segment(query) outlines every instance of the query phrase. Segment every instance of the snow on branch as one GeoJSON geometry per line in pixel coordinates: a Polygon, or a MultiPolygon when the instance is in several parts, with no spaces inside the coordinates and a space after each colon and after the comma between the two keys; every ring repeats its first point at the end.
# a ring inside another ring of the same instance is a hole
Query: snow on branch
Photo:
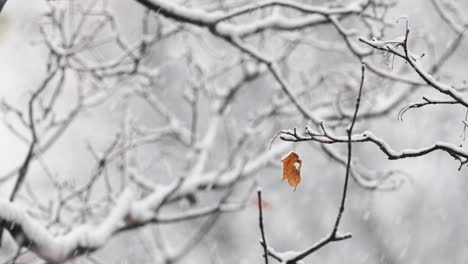
{"type": "MultiPolygon", "coordinates": [[[[208,12],[201,9],[193,8],[189,8],[182,5],[165,0],[135,0],[147,8],[177,21],[212,28],[220,23],[238,16],[271,6],[277,6],[289,8],[297,10],[309,15],[319,15],[323,17],[334,15],[340,15],[357,14],[362,12],[363,8],[369,4],[370,0],[363,0],[355,1],[345,7],[341,7],[333,8],[307,5],[293,1],[266,1],[261,3],[244,6],[230,12],[208,12]]],[[[240,36],[248,35],[258,31],[262,28],[268,28],[297,29],[312,24],[321,22],[325,19],[318,17],[314,17],[310,19],[299,18],[297,20],[280,17],[273,17],[265,22],[256,22],[252,24],[242,25],[237,26],[231,23],[222,26],[224,30],[216,29],[221,33],[240,36]]]]}
{"type": "Polygon", "coordinates": [[[94,227],[87,225],[75,228],[69,233],[65,235],[54,237],[48,232],[43,225],[32,218],[16,205],[9,202],[0,201],[0,218],[7,222],[6,229],[22,244],[18,245],[22,247],[27,247],[43,259],[53,263],[60,263],[72,257],[83,253],[87,251],[92,251],[104,245],[113,233],[123,224],[123,220],[131,208],[131,203],[133,199],[133,192],[127,189],[120,197],[116,205],[103,222],[99,225],[94,227]]]}
{"type": "Polygon", "coordinates": [[[202,190],[204,186],[210,185],[214,188],[219,188],[233,183],[240,179],[239,175],[246,177],[253,174],[273,158],[284,152],[288,146],[287,144],[280,144],[249,162],[239,172],[233,171],[219,176],[217,172],[210,173],[206,176],[194,177],[182,184],[183,180],[176,180],[168,185],[156,185],[153,191],[139,200],[134,187],[129,187],[123,191],[106,217],[97,225],[87,224],[75,227],[68,234],[54,236],[39,222],[25,212],[19,205],[8,202],[0,201],[0,220],[5,221],[5,227],[16,240],[19,246],[28,248],[44,260],[54,263],[60,263],[71,258],[96,250],[106,245],[109,239],[118,233],[154,223],[173,223],[181,221],[185,221],[219,212],[226,212],[241,209],[243,205],[227,205],[223,204],[199,209],[193,209],[177,215],[167,216],[157,214],[159,210],[163,205],[190,193],[202,190]]]}
{"type": "Polygon", "coordinates": [[[407,23],[406,27],[406,31],[404,36],[399,37],[397,42],[393,41],[383,41],[374,39],[370,40],[362,37],[359,38],[360,41],[376,49],[385,51],[395,55],[404,60],[408,62],[418,75],[430,86],[434,88],[438,91],[452,98],[460,104],[468,108],[468,98],[451,86],[440,82],[434,78],[431,74],[425,71],[422,66],[418,60],[425,54],[418,56],[413,53],[409,51],[408,44],[408,39],[410,31],[407,23]],[[403,47],[403,52],[397,51],[399,46],[403,47]],[[396,45],[393,43],[397,43],[396,45]]]}
{"type": "MultiPolygon", "coordinates": [[[[407,149],[399,151],[395,150],[384,140],[376,136],[371,131],[366,131],[362,133],[353,135],[351,140],[356,143],[363,142],[369,142],[374,144],[391,160],[419,157],[426,155],[435,151],[443,151],[460,161],[462,165],[465,164],[468,159],[468,149],[444,142],[437,142],[430,146],[417,149],[407,149]]],[[[314,141],[325,144],[347,143],[346,136],[336,136],[326,128],[325,124],[322,124],[322,132],[315,132],[309,127],[307,127],[304,134],[302,135],[294,131],[286,130],[281,131],[280,137],[282,140],[295,142],[308,141],[314,141]]]]}
{"type": "MultiPolygon", "coordinates": [[[[370,6],[383,6],[386,8],[395,4],[392,2],[379,4],[369,0],[361,0],[351,1],[348,5],[330,6],[325,7],[300,4],[293,1],[266,1],[261,3],[242,6],[232,11],[226,13],[220,12],[210,12],[195,8],[188,8],[182,5],[162,0],[134,0],[156,13],[179,22],[208,28],[212,34],[226,41],[243,53],[267,66],[269,71],[284,92],[303,117],[317,125],[319,124],[321,119],[315,113],[311,111],[294,95],[292,87],[280,72],[278,63],[272,58],[264,54],[263,51],[256,49],[242,39],[248,35],[258,33],[266,29],[298,30],[303,28],[325,23],[333,25],[343,38],[352,54],[360,58],[371,54],[366,50],[362,50],[353,43],[350,38],[355,35],[352,30],[345,29],[339,20],[343,17],[355,14],[361,14],[370,6]],[[253,22],[239,23],[231,22],[232,18],[264,8],[269,6],[276,6],[286,8],[290,8],[301,11],[304,15],[297,17],[285,17],[276,13],[261,19],[254,20],[253,22]]],[[[383,18],[375,17],[376,21],[383,18]]]]}

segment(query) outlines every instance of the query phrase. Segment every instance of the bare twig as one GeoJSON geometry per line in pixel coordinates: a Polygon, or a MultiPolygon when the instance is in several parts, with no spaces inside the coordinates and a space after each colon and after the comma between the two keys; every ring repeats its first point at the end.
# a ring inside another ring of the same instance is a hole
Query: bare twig
{"type": "Polygon", "coordinates": [[[257,191],[258,202],[259,214],[259,225],[262,239],[261,244],[263,246],[264,252],[265,264],[268,264],[268,246],[265,234],[263,220],[263,208],[262,202],[261,191],[259,188],[257,191]]]}
{"type": "Polygon", "coordinates": [[[361,80],[355,106],[353,117],[349,126],[346,130],[348,137],[347,141],[348,149],[347,163],[344,182],[343,187],[339,209],[334,225],[330,234],[309,248],[294,256],[282,261],[289,264],[294,264],[320,249],[321,248],[330,243],[339,241],[351,238],[352,235],[349,233],[343,234],[339,234],[338,230],[342,217],[343,213],[345,209],[345,205],[347,196],[349,179],[351,174],[352,143],[352,132],[357,119],[364,83],[365,69],[364,63],[361,67],[361,80]]]}

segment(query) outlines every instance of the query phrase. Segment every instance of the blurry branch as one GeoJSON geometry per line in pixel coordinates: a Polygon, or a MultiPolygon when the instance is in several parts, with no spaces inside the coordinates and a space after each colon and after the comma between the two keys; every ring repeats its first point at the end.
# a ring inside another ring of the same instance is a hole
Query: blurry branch
{"type": "Polygon", "coordinates": [[[236,40],[237,39],[227,38],[226,40],[231,43],[242,51],[251,56],[257,60],[267,65],[268,68],[282,89],[291,101],[296,107],[298,111],[302,114],[304,118],[313,122],[316,123],[318,122],[318,118],[316,117],[314,113],[309,110],[301,103],[300,103],[298,99],[294,94],[291,87],[286,81],[281,74],[277,65],[272,61],[262,56],[259,52],[252,49],[248,46],[236,40]]]}
{"type": "MultiPolygon", "coordinates": [[[[188,8],[181,5],[175,4],[162,0],[135,0],[148,8],[164,16],[175,20],[179,22],[186,23],[206,28],[213,34],[223,39],[244,53],[247,54],[256,60],[266,65],[271,73],[284,92],[304,118],[318,125],[320,121],[319,117],[308,109],[298,99],[294,94],[292,89],[280,72],[279,67],[274,60],[262,54],[262,52],[241,41],[248,35],[262,31],[266,29],[289,30],[297,30],[321,24],[332,24],[343,37],[349,49],[359,58],[369,55],[369,51],[361,51],[355,45],[350,42],[350,38],[354,33],[345,29],[339,21],[342,17],[354,14],[361,14],[368,7],[374,5],[381,5],[385,6],[385,4],[377,4],[369,0],[360,0],[354,1],[347,6],[339,7],[327,7],[315,6],[298,3],[294,1],[268,1],[258,4],[253,4],[241,7],[236,10],[225,13],[213,12],[209,12],[199,9],[188,8]],[[278,15],[273,15],[264,19],[245,24],[236,24],[230,21],[234,18],[270,6],[275,6],[297,10],[303,13],[304,17],[294,18],[288,18],[278,15]]],[[[387,5],[392,6],[393,2],[387,5]]]]}
{"type": "MultiPolygon", "coordinates": [[[[36,120],[34,116],[35,111],[34,107],[36,101],[42,92],[47,88],[49,83],[57,73],[59,69],[55,68],[55,69],[50,71],[45,79],[41,85],[32,95],[28,103],[28,125],[30,132],[30,136],[31,138],[28,150],[25,158],[18,171],[18,175],[15,183],[9,197],[9,201],[13,202],[26,177],[31,163],[33,158],[35,149],[38,141],[38,137],[35,124],[36,120]]],[[[2,242],[3,232],[3,220],[0,223],[0,247],[2,242]]]]}
{"type": "Polygon", "coordinates": [[[266,1],[261,4],[250,4],[233,11],[225,13],[213,12],[212,13],[199,9],[188,8],[181,5],[162,0],[135,0],[146,7],[162,15],[180,22],[187,23],[208,28],[216,31],[222,35],[229,35],[241,38],[260,32],[267,29],[295,30],[320,24],[326,23],[329,16],[340,16],[361,13],[364,7],[368,6],[371,1],[367,0],[358,0],[347,6],[332,8],[303,4],[293,1],[266,1]],[[279,6],[300,11],[307,15],[296,19],[290,19],[283,16],[266,18],[249,24],[241,25],[235,25],[231,23],[223,23],[232,19],[251,12],[262,9],[269,6],[279,6]]]}
{"type": "MultiPolygon", "coordinates": [[[[40,25],[40,32],[44,39],[44,43],[49,51],[49,57],[47,65],[47,75],[41,87],[34,91],[28,105],[28,110],[26,115],[16,108],[4,102],[2,111],[5,117],[5,122],[10,131],[29,146],[29,150],[24,162],[0,178],[0,182],[5,182],[17,174],[26,174],[29,165],[34,159],[47,151],[61,136],[80,113],[103,102],[103,97],[106,93],[105,88],[98,92],[95,86],[100,86],[97,79],[92,85],[87,84],[85,88],[81,82],[76,85],[76,105],[66,112],[57,110],[57,102],[61,100],[64,93],[65,80],[75,75],[85,83],[85,72],[76,70],[71,64],[73,60],[79,56],[79,51],[69,52],[59,48],[73,46],[75,41],[79,42],[83,23],[95,16],[107,16],[103,14],[96,14],[88,13],[96,1],[91,1],[91,4],[84,13],[80,13],[80,22],[76,30],[70,36],[72,43],[67,40],[68,33],[59,20],[59,18],[64,16],[64,10],[57,8],[49,2],[50,11],[44,16],[45,22],[40,25]],[[20,126],[16,126],[8,121],[6,116],[13,114],[20,122],[20,126]],[[31,141],[19,131],[26,128],[32,135],[31,141]],[[29,120],[25,120],[23,116],[27,116],[29,120]],[[51,27],[44,27],[45,23],[51,27]],[[58,74],[59,78],[53,78],[58,74]],[[54,84],[53,79],[57,79],[54,84]],[[34,111],[39,113],[34,115],[34,111]]],[[[15,189],[19,189],[24,177],[19,177],[15,189]]],[[[93,77],[98,78],[93,70],[88,71],[93,77]]],[[[97,36],[84,39],[93,42],[97,36]]],[[[103,23],[107,23],[105,18],[97,28],[101,28],[103,23]]]]}
{"type": "MultiPolygon", "coordinates": [[[[100,201],[93,202],[90,200],[91,194],[101,175],[107,173],[105,169],[115,158],[128,151],[164,139],[167,135],[176,134],[178,139],[186,146],[192,147],[196,158],[192,161],[185,177],[180,179],[162,198],[160,192],[161,186],[148,183],[143,178],[131,173],[130,181],[133,182],[148,195],[134,206],[140,208],[137,213],[123,213],[120,208],[128,208],[124,204],[131,203],[137,197],[125,199],[126,190],[116,201],[113,197],[112,190],[108,188],[107,208],[111,204],[111,212],[95,230],[79,232],[82,228],[70,226],[63,236],[51,236],[43,229],[43,241],[23,228],[20,223],[26,215],[13,219],[8,219],[13,223],[8,230],[14,238],[26,237],[26,242],[17,240],[18,245],[29,249],[37,253],[43,259],[55,262],[59,262],[97,249],[105,245],[106,241],[114,234],[151,224],[175,223],[207,216],[211,219],[186,244],[177,255],[171,256],[171,261],[176,261],[186,255],[192,247],[196,245],[207,230],[211,228],[221,212],[226,212],[242,209],[239,205],[234,206],[225,204],[223,199],[217,205],[191,210],[181,214],[165,216],[157,215],[162,206],[195,194],[200,191],[214,189],[228,188],[238,181],[244,180],[267,164],[274,157],[284,152],[286,145],[282,146],[278,150],[260,155],[244,166],[234,163],[236,169],[221,168],[221,171],[204,172],[209,160],[208,156],[216,143],[216,137],[220,128],[220,121],[233,101],[234,96],[242,86],[260,75],[246,75],[241,79],[237,85],[228,90],[227,96],[215,101],[213,114],[213,121],[199,140],[194,129],[189,130],[185,128],[182,121],[157,97],[144,87],[138,88],[133,91],[135,95],[144,99],[153,109],[167,121],[168,126],[152,130],[140,130],[142,138],[133,139],[123,145],[117,144],[118,137],[103,154],[93,153],[97,160],[96,170],[87,183],[81,187],[64,188],[57,186],[60,194],[56,212],[51,214],[54,226],[61,226],[63,221],[61,215],[64,210],[71,212],[75,206],[72,202],[83,203],[84,209],[80,209],[80,216],[81,222],[85,223],[90,210],[104,207],[100,201]],[[70,242],[62,245],[62,239],[70,242]],[[19,224],[20,230],[12,228],[19,224]],[[116,211],[117,217],[110,217],[116,211]],[[146,210],[140,207],[151,206],[146,210]]],[[[78,68],[71,64],[66,65],[81,74],[87,72],[96,79],[134,73],[119,69],[127,56],[133,58],[135,74],[140,73],[140,62],[143,57],[138,57],[132,53],[136,49],[132,48],[119,60],[108,64],[104,67],[85,66],[78,68]]],[[[69,57],[70,63],[75,59],[80,63],[79,54],[72,47],[65,50],[59,48],[50,39],[49,35],[42,31],[47,45],[53,53],[63,57],[69,57]]],[[[141,50],[150,43],[145,41],[135,46],[141,50]]],[[[104,13],[105,20],[112,24],[113,19],[104,13]]],[[[12,205],[8,204],[7,207],[13,210],[12,205]]],[[[196,111],[196,107],[192,107],[192,111],[196,111]]],[[[117,41],[123,45],[117,37],[117,41]]],[[[71,40],[80,38],[76,37],[71,40]]]]}
{"type": "Polygon", "coordinates": [[[456,104],[460,104],[456,101],[452,100],[434,100],[423,96],[423,98],[422,96],[423,102],[419,103],[412,103],[408,106],[401,109],[398,115],[399,120],[403,120],[403,116],[408,110],[416,108],[420,108],[429,105],[439,105],[456,104]]]}
{"type": "MultiPolygon", "coordinates": [[[[407,174],[402,171],[397,170],[393,170],[384,172],[377,172],[363,167],[354,161],[353,160],[351,168],[351,176],[356,183],[363,188],[368,190],[389,191],[395,190],[402,186],[403,183],[411,179],[407,174]]],[[[337,150],[328,144],[321,144],[321,147],[328,156],[346,168],[347,164],[346,156],[343,155],[337,150]]]]}
{"type": "Polygon", "coordinates": [[[380,68],[373,63],[365,61],[363,62],[369,70],[377,75],[393,81],[404,83],[410,85],[417,87],[421,86],[425,86],[427,85],[425,82],[418,80],[414,78],[411,78],[399,75],[390,71],[380,68]]]}
{"type": "Polygon", "coordinates": [[[450,1],[450,4],[448,1],[444,0],[432,0],[433,6],[434,5],[435,9],[443,20],[445,21],[454,32],[458,34],[462,34],[466,29],[467,25],[468,27],[468,23],[462,24],[461,26],[459,22],[457,22],[464,19],[464,15],[459,13],[450,14],[443,6],[444,3],[446,6],[450,6],[451,10],[454,11],[459,12],[460,8],[461,7],[457,6],[456,2],[450,1]]]}
{"type": "MultiPolygon", "coordinates": [[[[54,3],[46,2],[51,9],[44,17],[45,23],[39,25],[45,44],[49,51],[48,61],[46,65],[47,75],[37,89],[33,91],[27,105],[26,113],[4,101],[2,103],[2,110],[7,128],[29,147],[23,162],[0,179],[0,182],[4,182],[17,175],[9,200],[13,202],[26,180],[31,164],[48,150],[61,136],[80,113],[103,102],[102,95],[106,93],[105,89],[96,92],[100,79],[94,70],[86,70],[95,80],[85,79],[85,71],[76,69],[70,64],[74,58],[78,58],[79,54],[84,48],[81,41],[86,39],[91,42],[95,41],[97,36],[80,39],[83,23],[88,20],[97,17],[105,18],[98,24],[96,33],[109,22],[112,27],[112,20],[107,19],[111,17],[104,12],[95,14],[90,11],[97,1],[90,1],[91,3],[83,13],[66,14],[67,10],[56,7],[54,3]],[[76,86],[76,105],[65,111],[59,109],[57,102],[63,99],[63,95],[66,90],[72,91],[72,89],[64,89],[66,80],[74,74],[79,80],[76,86]],[[61,18],[67,15],[77,15],[81,16],[76,30],[70,34],[65,31],[69,28],[63,26],[61,18]],[[7,115],[12,115],[21,122],[16,124],[8,122],[7,115]],[[25,137],[21,130],[27,130],[30,135],[25,137]],[[93,83],[82,84],[88,80],[93,83]],[[73,47],[78,45],[80,48],[73,47]]],[[[2,240],[3,220],[0,220],[0,243],[2,240]]]]}
{"type": "Polygon", "coordinates": [[[28,103],[28,122],[29,128],[31,135],[30,145],[26,155],[25,159],[20,167],[18,171],[18,176],[13,189],[10,195],[9,201],[13,201],[19,189],[24,181],[34,154],[35,149],[38,142],[38,137],[35,124],[36,120],[34,116],[35,111],[34,107],[36,101],[40,95],[47,87],[50,81],[51,81],[58,71],[58,67],[54,70],[50,71],[45,79],[39,88],[32,95],[28,103]]]}
{"type": "Polygon", "coordinates": [[[7,1],[8,0],[0,0],[0,14],[2,10],[7,1]]]}
{"type": "MultiPolygon", "coordinates": [[[[287,144],[280,146],[274,151],[257,153],[246,165],[239,161],[240,150],[260,129],[259,125],[267,117],[274,116],[281,105],[275,103],[269,111],[259,113],[250,124],[248,132],[240,137],[227,165],[207,172],[210,158],[217,144],[217,135],[221,129],[222,119],[228,112],[236,94],[247,84],[261,76],[257,70],[245,73],[234,86],[228,88],[225,95],[213,99],[211,116],[213,121],[205,131],[198,131],[192,127],[187,130],[184,120],[178,116],[153,92],[149,90],[158,76],[157,70],[148,70],[143,62],[150,47],[167,36],[160,33],[145,37],[134,45],[127,45],[119,36],[113,16],[105,10],[95,11],[92,1],[83,13],[77,12],[81,16],[78,25],[71,34],[65,31],[60,21],[66,9],[56,8],[54,4],[50,4],[51,10],[45,17],[53,25],[52,30],[45,27],[40,29],[45,45],[67,71],[75,73],[81,79],[89,78],[96,87],[103,90],[103,98],[108,96],[102,81],[115,81],[112,85],[118,85],[127,77],[142,77],[125,97],[135,96],[144,100],[161,117],[166,121],[164,126],[154,129],[136,128],[130,133],[140,133],[140,138],[130,134],[128,141],[116,136],[107,149],[101,154],[90,143],[88,147],[96,160],[96,167],[86,183],[80,186],[62,184],[49,174],[57,193],[57,200],[51,201],[51,208],[40,208],[49,223],[45,228],[40,226],[42,221],[34,220],[28,212],[19,210],[17,205],[10,203],[1,204],[6,208],[5,215],[0,213],[0,219],[5,221],[6,228],[16,241],[20,249],[25,248],[38,254],[42,259],[52,262],[60,262],[101,248],[115,234],[152,224],[169,224],[205,217],[210,218],[182,248],[180,252],[169,258],[175,262],[185,256],[200,240],[219,218],[220,213],[241,210],[246,203],[232,204],[222,199],[213,205],[189,210],[179,214],[167,215],[158,215],[161,208],[188,197],[194,197],[196,193],[207,190],[227,189],[231,192],[235,183],[246,180],[286,150],[287,144]],[[124,153],[128,157],[131,151],[143,146],[160,141],[167,141],[168,136],[174,136],[191,153],[185,176],[175,180],[165,194],[160,192],[166,187],[148,181],[131,167],[129,175],[124,175],[122,186],[132,185],[121,193],[110,187],[107,174],[111,171],[110,164],[124,153]],[[89,59],[82,54],[92,46],[96,36],[106,25],[110,26],[115,42],[123,51],[123,55],[116,60],[107,61],[91,64],[89,59]],[[101,19],[92,34],[83,36],[82,26],[92,15],[101,19]],[[103,179],[107,193],[96,199],[97,187],[103,179]],[[90,216],[101,218],[102,223],[96,226],[88,224],[90,216]],[[128,213],[129,204],[137,208],[128,213]],[[76,226],[76,222],[83,223],[83,226],[76,226]]],[[[45,107],[35,107],[37,111],[44,109],[43,120],[47,116],[52,117],[51,125],[45,125],[41,135],[45,135],[53,128],[58,127],[57,131],[63,131],[79,112],[90,108],[85,102],[88,97],[82,89],[78,89],[79,107],[70,112],[70,117],[59,122],[55,120],[55,112],[53,106],[58,99],[65,78],[62,74],[58,86],[53,92],[45,107]]],[[[58,137],[58,133],[49,133],[53,136],[51,141],[43,137],[31,154],[31,158],[39,159],[58,137]]],[[[17,113],[16,108],[5,107],[9,113],[17,113]]],[[[193,121],[195,126],[199,115],[193,115],[193,121]]],[[[197,106],[192,104],[192,111],[196,114],[197,106]]],[[[199,86],[200,92],[206,92],[204,86],[199,86]]],[[[96,100],[98,105],[103,100],[96,100]]],[[[27,194],[35,196],[31,191],[27,194]]]]}
{"type": "Polygon", "coordinates": [[[217,185],[221,184],[231,186],[237,182],[240,175],[250,175],[258,170],[273,157],[285,151],[285,146],[276,148],[249,162],[238,172],[228,172],[218,177],[216,174],[209,177],[200,177],[189,180],[176,180],[168,185],[155,185],[154,190],[143,198],[138,199],[134,188],[130,186],[121,193],[114,206],[104,218],[99,225],[86,224],[73,228],[67,235],[53,236],[36,220],[27,214],[19,206],[9,202],[0,202],[0,219],[6,223],[5,227],[14,238],[24,237],[24,240],[17,240],[18,246],[26,247],[37,254],[43,259],[50,262],[61,262],[80,255],[94,251],[104,246],[110,238],[121,232],[130,230],[154,223],[172,223],[188,220],[222,212],[237,210],[242,207],[226,205],[224,200],[213,208],[197,209],[190,210],[177,216],[159,216],[159,210],[167,203],[188,193],[196,192],[208,184],[217,185]]]}
{"type": "Polygon", "coordinates": [[[329,19],[333,26],[334,25],[337,31],[343,39],[346,44],[348,48],[352,53],[352,54],[360,60],[364,59],[363,58],[372,54],[372,50],[363,50],[356,46],[356,45],[351,39],[356,36],[356,31],[355,33],[354,29],[348,30],[350,29],[345,29],[343,25],[341,24],[337,18],[332,16],[329,19]]]}
{"type": "MultiPolygon", "coordinates": [[[[179,252],[173,255],[168,258],[169,263],[175,263],[190,253],[193,248],[198,245],[201,241],[215,225],[221,217],[222,213],[232,211],[240,210],[244,208],[253,189],[248,188],[246,195],[239,204],[229,204],[228,200],[232,195],[234,191],[234,187],[239,183],[238,180],[242,175],[242,173],[245,163],[235,172],[237,174],[236,179],[232,181],[226,188],[227,189],[215,206],[209,213],[200,214],[200,216],[208,215],[208,219],[203,223],[185,243],[178,251],[179,252]]],[[[254,183],[250,185],[254,188],[254,183]]]]}

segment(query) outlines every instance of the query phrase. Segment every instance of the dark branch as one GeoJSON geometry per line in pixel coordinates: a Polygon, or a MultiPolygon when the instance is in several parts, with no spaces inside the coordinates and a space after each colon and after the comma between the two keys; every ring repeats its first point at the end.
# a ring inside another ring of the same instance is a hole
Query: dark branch
{"type": "Polygon", "coordinates": [[[340,207],[333,229],[331,233],[324,239],[315,244],[311,247],[293,258],[287,261],[286,263],[291,264],[296,263],[326,245],[332,242],[340,241],[346,239],[351,238],[351,234],[346,234],[342,235],[338,233],[338,230],[345,207],[346,199],[347,197],[348,185],[351,172],[352,145],[352,132],[356,121],[361,99],[364,82],[365,67],[362,63],[361,70],[361,80],[357,99],[354,114],[350,126],[346,129],[348,137],[348,155],[347,162],[344,185],[343,186],[343,190],[341,198],[340,207]]]}
{"type": "Polygon", "coordinates": [[[265,264],[268,264],[268,247],[267,243],[264,229],[263,220],[262,204],[261,189],[257,190],[258,199],[259,217],[259,224],[262,238],[261,245],[263,246],[264,252],[265,264]]]}

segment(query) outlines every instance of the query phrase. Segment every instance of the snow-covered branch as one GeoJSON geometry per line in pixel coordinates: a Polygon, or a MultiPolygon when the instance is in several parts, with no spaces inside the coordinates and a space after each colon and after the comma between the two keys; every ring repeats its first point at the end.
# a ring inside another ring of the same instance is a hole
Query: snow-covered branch
{"type": "Polygon", "coordinates": [[[282,144],[247,163],[244,168],[238,172],[229,172],[219,176],[215,172],[202,177],[197,177],[183,183],[177,180],[168,185],[160,185],[154,186],[154,190],[143,198],[138,198],[135,186],[127,188],[122,192],[109,212],[97,225],[91,223],[75,227],[68,233],[61,235],[53,235],[39,222],[18,205],[10,202],[0,202],[0,219],[5,221],[5,227],[15,239],[20,247],[25,247],[32,251],[45,260],[54,263],[60,263],[83,254],[97,250],[105,246],[112,237],[121,232],[130,230],[150,224],[165,223],[175,223],[205,216],[218,212],[227,212],[240,209],[244,205],[220,205],[198,209],[189,210],[178,215],[171,215],[167,216],[159,214],[159,209],[172,200],[178,199],[189,193],[194,193],[209,185],[218,188],[232,184],[240,179],[245,179],[266,165],[268,161],[287,150],[287,144],[282,144]]]}

